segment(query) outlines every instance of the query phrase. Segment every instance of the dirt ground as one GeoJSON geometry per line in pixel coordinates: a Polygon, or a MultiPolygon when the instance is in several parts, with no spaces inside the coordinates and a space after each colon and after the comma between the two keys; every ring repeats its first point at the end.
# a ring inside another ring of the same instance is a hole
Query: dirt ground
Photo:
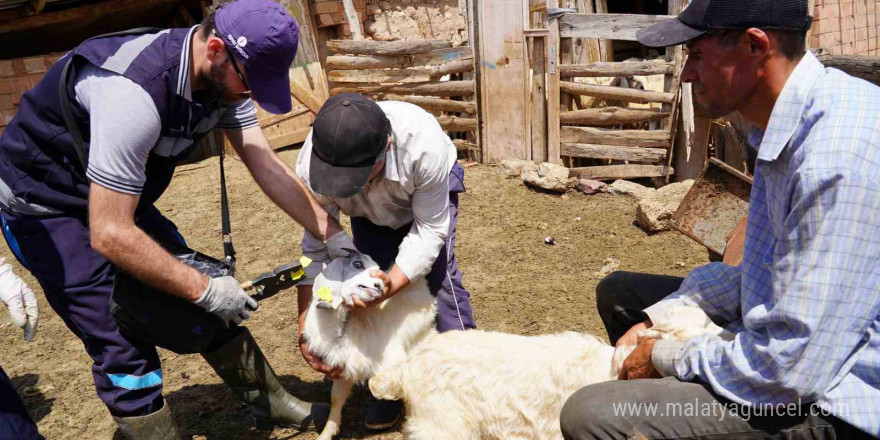
{"type": "MultiPolygon", "coordinates": [[[[649,236],[634,225],[636,201],[626,196],[570,194],[562,197],[529,191],[518,179],[504,179],[494,167],[480,166],[466,169],[467,193],[461,197],[457,252],[466,287],[471,291],[477,324],[484,329],[529,335],[574,330],[605,336],[594,306],[594,289],[607,258],[620,260],[619,269],[683,276],[694,267],[707,263],[707,250],[682,235],[672,231],[649,236]],[[548,234],[558,241],[554,247],[542,243],[548,234]]],[[[94,392],[89,359],[82,346],[45,301],[35,280],[19,267],[15,267],[40,297],[41,323],[35,342],[23,344],[20,329],[12,325],[5,311],[0,312],[0,363],[14,382],[41,431],[49,439],[121,439],[105,407],[94,392]]],[[[182,356],[161,350],[166,396],[185,439],[314,439],[317,435],[284,429],[261,433],[249,426],[249,414],[198,355],[182,356]]],[[[239,160],[227,160],[234,240],[238,254],[239,279],[251,277],[298,257],[302,230],[281,212],[261,192],[239,160]]],[[[178,225],[191,247],[216,256],[221,256],[218,168],[216,158],[179,168],[171,187],[157,206],[178,225]]],[[[292,289],[263,302],[248,324],[288,390],[302,398],[327,402],[330,386],[306,365],[294,344],[296,298],[292,289]]],[[[400,439],[397,430],[375,435],[363,429],[362,416],[363,393],[356,393],[345,410],[341,438],[400,439]]],[[[285,162],[294,164],[296,149],[280,153],[285,162]]],[[[0,255],[13,260],[6,246],[1,246],[0,255]]]]}

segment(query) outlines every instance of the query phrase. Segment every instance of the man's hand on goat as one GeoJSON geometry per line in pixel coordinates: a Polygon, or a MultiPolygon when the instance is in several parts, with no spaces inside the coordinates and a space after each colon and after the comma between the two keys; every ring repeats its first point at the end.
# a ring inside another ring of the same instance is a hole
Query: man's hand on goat
{"type": "Polygon", "coordinates": [[[10,265],[5,263],[5,259],[0,259],[0,301],[6,304],[12,322],[24,330],[24,340],[29,343],[33,338],[37,330],[38,322],[38,305],[37,300],[34,294],[31,290],[18,276],[14,274],[10,265]]]}
{"type": "MultiPolygon", "coordinates": [[[[348,305],[350,309],[362,309],[376,306],[396,294],[402,287],[395,286],[394,277],[389,273],[384,272],[380,270],[373,270],[369,272],[371,277],[378,279],[382,282],[382,295],[370,301],[365,302],[356,297],[352,297],[352,304],[348,305]]],[[[399,280],[397,284],[401,284],[399,280]]]]}
{"type": "Polygon", "coordinates": [[[660,373],[655,369],[652,358],[652,353],[653,347],[657,340],[652,338],[643,338],[638,344],[633,352],[624,360],[623,365],[619,371],[618,376],[619,380],[645,379],[648,378],[661,378],[660,373]]]}
{"type": "Polygon", "coordinates": [[[652,326],[652,320],[648,319],[643,322],[637,324],[632,327],[622,336],[618,340],[615,345],[616,349],[624,346],[634,346],[638,345],[639,339],[639,334],[652,326]]]}
{"type": "Polygon", "coordinates": [[[341,367],[332,367],[323,363],[323,359],[319,356],[315,355],[309,350],[307,342],[300,332],[299,338],[298,339],[300,350],[304,358],[311,368],[320,373],[324,374],[332,379],[340,379],[344,369],[341,367]]]}

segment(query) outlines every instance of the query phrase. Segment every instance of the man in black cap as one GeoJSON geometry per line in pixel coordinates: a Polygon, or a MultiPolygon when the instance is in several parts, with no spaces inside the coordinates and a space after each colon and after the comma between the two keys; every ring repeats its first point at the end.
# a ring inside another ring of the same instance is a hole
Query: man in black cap
{"type": "Polygon", "coordinates": [[[638,41],[651,47],[686,44],[689,53],[681,79],[692,84],[698,102],[713,119],[737,111],[754,124],[749,143],[758,147],[743,261],[737,268],[715,262],[693,270],[685,279],[616,271],[597,285],[597,307],[613,344],[636,347],[619,370],[619,380],[585,387],[567,400],[560,418],[565,439],[608,439],[639,438],[634,431],[650,439],[859,439],[880,437],[880,271],[880,152],[880,88],[833,69],[826,69],[805,47],[805,37],[811,23],[806,0],[695,0],[677,17],[638,32],[638,41]],[[735,336],[731,339],[705,334],[685,342],[639,338],[639,333],[681,305],[698,307],[735,336]]]}
{"type": "MultiPolygon", "coordinates": [[[[416,278],[426,277],[432,294],[437,295],[437,327],[440,332],[475,328],[468,292],[463,286],[454,253],[457,218],[458,194],[465,191],[463,184],[463,170],[456,160],[457,150],[432,115],[412,104],[390,101],[377,103],[358,94],[341,94],[328,100],[318,114],[298,158],[296,171],[327,212],[338,218],[340,211],[350,216],[354,243],[359,251],[369,255],[386,271],[373,274],[384,281],[384,291],[380,299],[364,304],[357,300],[354,308],[371,307],[394,295],[416,278]]],[[[299,284],[300,336],[304,315],[312,295],[311,282],[329,259],[325,243],[305,231],[302,243],[303,254],[316,262],[307,267],[307,280],[299,284]]],[[[367,409],[366,424],[369,429],[383,429],[393,426],[399,418],[401,403],[372,400],[367,409]]],[[[335,373],[307,350],[307,344],[300,338],[301,351],[310,365],[318,371],[331,375],[335,373]]]]}

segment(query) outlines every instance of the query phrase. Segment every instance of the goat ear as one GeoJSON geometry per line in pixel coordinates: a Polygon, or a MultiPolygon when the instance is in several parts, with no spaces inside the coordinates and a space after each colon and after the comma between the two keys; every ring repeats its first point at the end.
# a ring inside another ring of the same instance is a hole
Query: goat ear
{"type": "Polygon", "coordinates": [[[361,254],[355,249],[347,248],[343,248],[341,249],[349,253],[348,257],[352,257],[350,256],[361,254]]]}
{"type": "Polygon", "coordinates": [[[333,307],[330,303],[323,301],[318,301],[315,306],[319,309],[332,309],[333,307]]]}

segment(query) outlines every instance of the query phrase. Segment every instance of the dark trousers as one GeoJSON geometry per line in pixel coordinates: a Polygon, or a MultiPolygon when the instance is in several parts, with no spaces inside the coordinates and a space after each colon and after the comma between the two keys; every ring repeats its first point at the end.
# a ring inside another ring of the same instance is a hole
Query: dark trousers
{"type": "MultiPolygon", "coordinates": [[[[470,293],[462,286],[462,275],[458,267],[454,252],[458,213],[458,194],[465,191],[463,183],[464,171],[456,162],[449,176],[449,199],[450,221],[446,244],[441,249],[437,259],[426,277],[431,293],[437,297],[437,331],[474,329],[475,325],[470,300],[470,293]]],[[[376,225],[364,217],[351,217],[351,223],[354,243],[358,250],[374,259],[382,268],[386,269],[392,266],[397,255],[399,246],[411,229],[411,223],[397,229],[376,225]]]]}
{"type": "Polygon", "coordinates": [[[2,368],[0,368],[0,440],[40,440],[44,438],[38,433],[36,425],[26,410],[24,405],[11,381],[2,368]]]}
{"type": "MultiPolygon", "coordinates": [[[[122,334],[110,312],[109,303],[113,287],[115,267],[91,247],[89,230],[84,218],[61,216],[40,218],[23,216],[2,212],[4,237],[18,260],[39,282],[51,307],[63,320],[67,326],[83,343],[93,362],[92,371],[97,394],[114,416],[126,417],[147,415],[162,408],[162,372],[159,358],[155,347],[129,338],[122,334]]],[[[151,207],[138,217],[138,225],[156,240],[169,242],[181,239],[174,224],[151,207]]]]}
{"type": "MultiPolygon", "coordinates": [[[[738,440],[767,439],[813,439],[871,439],[872,437],[830,415],[825,415],[814,405],[804,405],[790,412],[787,406],[782,415],[762,415],[759,409],[750,409],[735,404],[714,393],[710,386],[698,383],[682,382],[673,378],[605,382],[585,387],[575,393],[566,401],[561,414],[561,427],[566,440],[629,439],[635,431],[649,439],[734,439],[738,440]]],[[[597,306],[610,338],[614,342],[632,326],[647,319],[643,310],[677,290],[682,282],[682,278],[622,272],[615,272],[600,282],[597,288],[597,306]]]]}

